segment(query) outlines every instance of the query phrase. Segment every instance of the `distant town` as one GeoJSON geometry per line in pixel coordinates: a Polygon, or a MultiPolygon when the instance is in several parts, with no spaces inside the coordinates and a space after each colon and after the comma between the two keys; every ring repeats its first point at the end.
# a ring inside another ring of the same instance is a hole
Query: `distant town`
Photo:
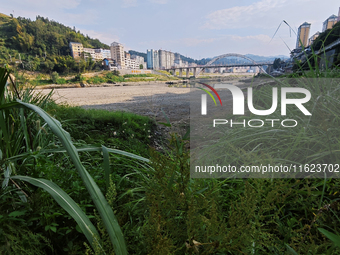
{"type": "MultiPolygon", "coordinates": [[[[120,43],[116,42],[111,43],[110,49],[101,49],[85,48],[82,43],[74,42],[70,42],[69,45],[71,51],[71,55],[75,60],[82,58],[86,59],[90,58],[94,61],[102,61],[103,69],[110,70],[168,70],[172,68],[194,68],[199,66],[195,63],[190,63],[181,59],[181,55],[170,51],[159,49],[160,50],[148,49],[146,52],[146,59],[142,56],[131,54],[124,50],[124,45],[120,43]]],[[[298,27],[296,46],[295,49],[291,51],[289,60],[288,58],[282,66],[288,71],[294,63],[294,59],[298,59],[303,58],[303,51],[310,51],[310,47],[320,34],[319,30],[310,37],[311,23],[305,22],[298,27]]],[[[260,68],[256,66],[222,67],[216,66],[215,68],[210,66],[210,67],[203,70],[208,73],[228,73],[247,72],[256,73],[260,71],[260,68]]],[[[332,28],[336,23],[340,21],[340,8],[337,16],[333,14],[322,23],[322,32],[332,28]]]]}

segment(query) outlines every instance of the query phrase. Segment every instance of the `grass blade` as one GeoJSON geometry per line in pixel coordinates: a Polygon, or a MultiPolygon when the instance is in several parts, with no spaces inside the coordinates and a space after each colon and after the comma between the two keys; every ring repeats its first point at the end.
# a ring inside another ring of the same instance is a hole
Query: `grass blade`
{"type": "Polygon", "coordinates": [[[340,236],[336,235],[335,234],[328,231],[322,228],[318,228],[318,230],[334,243],[334,245],[338,246],[339,248],[340,246],[340,236]]]}
{"type": "Polygon", "coordinates": [[[101,191],[97,185],[81,163],[77,150],[73,144],[70,136],[61,126],[60,122],[53,118],[49,115],[41,108],[31,104],[25,103],[19,100],[16,100],[21,104],[34,111],[40,115],[50,127],[53,132],[60,140],[70,157],[85,185],[103,221],[105,227],[109,235],[115,251],[117,254],[126,255],[127,251],[125,242],[123,234],[116,218],[111,207],[109,205],[101,191]]]}
{"type": "Polygon", "coordinates": [[[102,146],[103,157],[104,161],[104,169],[106,186],[106,190],[108,190],[110,185],[110,160],[108,151],[106,147],[104,146],[102,146]]]}
{"type": "Polygon", "coordinates": [[[43,189],[49,193],[61,207],[67,211],[70,215],[78,224],[80,228],[85,235],[89,242],[93,247],[99,247],[103,250],[100,239],[99,240],[99,235],[96,229],[92,223],[86,215],[71,197],[59,187],[59,186],[52,182],[44,179],[33,178],[26,176],[17,176],[19,175],[10,177],[13,179],[17,179],[28,182],[33,185],[43,189]]]}

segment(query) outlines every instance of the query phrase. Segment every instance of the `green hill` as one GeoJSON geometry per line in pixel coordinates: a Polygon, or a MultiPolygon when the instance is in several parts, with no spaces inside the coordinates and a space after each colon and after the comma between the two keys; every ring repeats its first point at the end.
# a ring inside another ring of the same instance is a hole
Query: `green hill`
{"type": "Polygon", "coordinates": [[[55,21],[43,17],[37,16],[35,21],[21,17],[15,18],[0,13],[0,64],[13,64],[24,61],[24,64],[20,67],[34,71],[56,71],[61,72],[78,71],[85,68],[89,69],[90,65],[95,66],[89,62],[87,67],[83,62],[84,67],[76,66],[75,62],[70,56],[69,42],[81,42],[85,47],[92,48],[100,48],[109,49],[108,45],[101,43],[98,39],[94,39],[84,35],[78,31],[55,21]]]}
{"type": "Polygon", "coordinates": [[[2,14],[0,14],[0,19],[1,25],[0,29],[1,37],[5,42],[5,48],[10,49],[17,50],[18,52],[41,56],[46,52],[47,54],[64,55],[68,55],[70,52],[68,44],[71,41],[83,43],[84,47],[95,48],[104,48],[109,49],[108,45],[102,43],[97,39],[93,39],[80,33],[80,31],[76,31],[73,29],[55,21],[43,17],[37,16],[35,21],[21,17],[15,18],[2,14]]]}

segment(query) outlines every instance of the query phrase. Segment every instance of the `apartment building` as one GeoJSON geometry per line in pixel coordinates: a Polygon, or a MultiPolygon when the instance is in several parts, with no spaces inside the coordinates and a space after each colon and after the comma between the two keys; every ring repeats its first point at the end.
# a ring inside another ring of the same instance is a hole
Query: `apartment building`
{"type": "Polygon", "coordinates": [[[111,51],[106,49],[95,49],[96,59],[101,59],[99,60],[107,59],[111,59],[111,51]]]}
{"type": "Polygon", "coordinates": [[[317,32],[311,36],[308,40],[308,42],[307,46],[310,46],[316,39],[320,34],[320,32],[317,32]]]}
{"type": "Polygon", "coordinates": [[[82,57],[83,50],[83,46],[82,43],[74,42],[70,42],[69,45],[71,52],[71,56],[75,59],[82,57]]]}
{"type": "Polygon", "coordinates": [[[166,54],[167,54],[165,50],[160,50],[158,51],[159,59],[159,69],[165,69],[166,67],[166,54]]]}
{"type": "Polygon", "coordinates": [[[83,48],[84,55],[84,59],[88,59],[86,58],[91,57],[94,61],[96,57],[95,49],[89,48],[83,48]]]}
{"type": "Polygon", "coordinates": [[[307,46],[309,35],[311,24],[306,22],[304,22],[298,29],[298,33],[297,37],[296,48],[305,47],[307,46]]]}
{"type": "Polygon", "coordinates": [[[156,50],[150,49],[152,50],[147,50],[147,68],[150,69],[159,69],[159,54],[158,50],[156,50]]]}
{"type": "Polygon", "coordinates": [[[135,60],[136,64],[138,67],[139,70],[141,64],[142,66],[143,64],[143,69],[146,69],[147,67],[147,65],[144,59],[145,58],[137,55],[133,55],[132,54],[131,59],[135,60]]]}
{"type": "Polygon", "coordinates": [[[323,25],[322,32],[327,31],[325,30],[330,29],[332,28],[334,24],[336,24],[338,20],[338,16],[334,15],[331,15],[330,17],[323,22],[323,25]]]}
{"type": "Polygon", "coordinates": [[[159,67],[160,69],[164,69],[171,68],[173,65],[174,67],[175,59],[175,54],[172,52],[164,50],[159,50],[159,67]]]}
{"type": "Polygon", "coordinates": [[[113,42],[110,47],[111,57],[111,58],[115,60],[117,65],[119,69],[125,69],[125,57],[124,46],[121,44],[117,42],[113,42]]]}

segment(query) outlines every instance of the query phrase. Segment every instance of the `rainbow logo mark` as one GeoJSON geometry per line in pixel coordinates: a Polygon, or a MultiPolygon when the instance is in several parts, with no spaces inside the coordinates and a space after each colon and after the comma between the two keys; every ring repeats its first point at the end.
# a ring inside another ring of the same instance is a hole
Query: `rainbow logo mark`
{"type": "MultiPolygon", "coordinates": [[[[203,85],[207,87],[212,91],[214,92],[214,93],[217,97],[218,98],[221,105],[222,107],[222,102],[220,97],[216,90],[211,86],[207,84],[199,82],[198,83],[203,85]]],[[[216,101],[214,97],[208,90],[201,88],[198,87],[198,89],[200,89],[204,91],[208,94],[210,95],[210,96],[213,100],[215,104],[216,105],[217,105],[216,101]]]]}
{"type": "MultiPolygon", "coordinates": [[[[201,113],[202,115],[206,115],[207,113],[206,99],[206,95],[204,94],[202,94],[202,106],[201,113]]],[[[210,89],[217,97],[218,98],[221,105],[222,107],[222,102],[220,97],[216,90],[211,86],[207,84],[199,82],[198,83],[203,85],[210,89]]],[[[216,101],[214,97],[211,93],[211,92],[206,89],[197,87],[200,89],[206,92],[213,100],[216,106],[218,106],[217,105],[216,101]]]]}

